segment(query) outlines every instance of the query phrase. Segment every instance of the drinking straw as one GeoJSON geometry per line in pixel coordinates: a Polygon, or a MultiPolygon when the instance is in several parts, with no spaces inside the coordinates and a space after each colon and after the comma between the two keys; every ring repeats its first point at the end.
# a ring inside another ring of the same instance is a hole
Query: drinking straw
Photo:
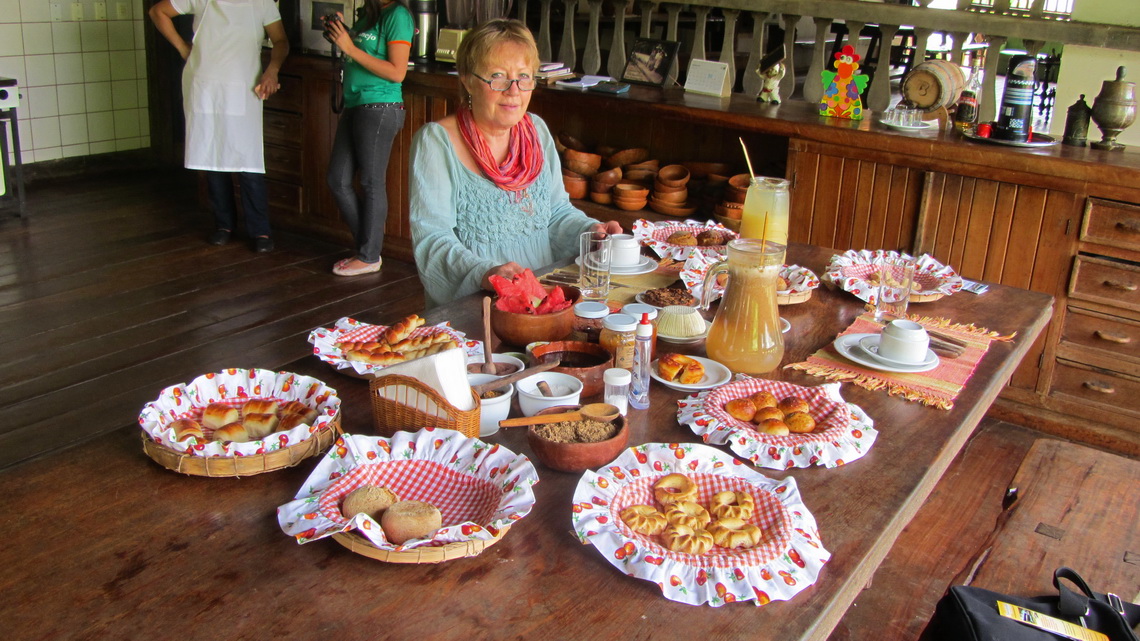
{"type": "MultiPolygon", "coordinates": [[[[749,172],[750,182],[750,186],[755,176],[754,171],[752,167],[747,149],[742,137],[737,138],[741,145],[749,172]]],[[[761,241],[761,247],[766,246],[767,221],[769,212],[766,209],[764,216],[764,223],[761,241]]]]}

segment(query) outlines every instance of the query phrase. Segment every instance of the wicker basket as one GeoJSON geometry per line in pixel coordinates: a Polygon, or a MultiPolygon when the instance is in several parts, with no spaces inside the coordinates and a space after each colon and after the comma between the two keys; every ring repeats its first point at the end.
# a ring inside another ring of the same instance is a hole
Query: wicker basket
{"type": "Polygon", "coordinates": [[[376,432],[382,436],[391,436],[399,430],[415,431],[425,427],[431,427],[455,430],[467,437],[474,438],[479,436],[480,422],[480,400],[475,391],[471,392],[475,409],[465,411],[456,408],[447,401],[434,389],[411,377],[394,374],[379,377],[370,381],[369,386],[376,432]],[[424,406],[428,409],[416,409],[424,406]]]}
{"type": "Polygon", "coordinates": [[[177,451],[155,441],[146,433],[142,432],[143,450],[148,456],[167,469],[188,475],[214,477],[237,477],[254,475],[295,466],[303,460],[322,453],[342,434],[339,412],[325,427],[304,440],[281,449],[257,455],[226,457],[212,457],[196,456],[177,451]]]}
{"type": "Polygon", "coordinates": [[[475,556],[496,543],[505,535],[509,528],[502,528],[494,538],[487,540],[474,540],[452,543],[441,546],[420,547],[402,551],[385,550],[378,548],[363,536],[355,532],[342,532],[331,535],[335,541],[355,553],[385,562],[420,564],[437,563],[462,558],[475,556]]]}
{"type": "Polygon", "coordinates": [[[812,290],[805,290],[807,291],[784,294],[777,293],[777,305],[787,305],[803,303],[810,299],[812,295],[812,290]]]}

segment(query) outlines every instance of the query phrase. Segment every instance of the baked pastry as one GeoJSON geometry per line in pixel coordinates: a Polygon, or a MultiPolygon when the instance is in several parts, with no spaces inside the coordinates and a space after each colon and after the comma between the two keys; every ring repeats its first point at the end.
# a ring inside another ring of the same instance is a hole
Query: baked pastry
{"type": "Polygon", "coordinates": [[[398,545],[410,540],[426,537],[442,526],[440,512],[434,505],[420,501],[408,500],[394,503],[383,512],[381,519],[381,526],[388,541],[398,545]]]}
{"type": "Polygon", "coordinates": [[[230,423],[236,422],[241,418],[238,409],[222,403],[209,403],[203,411],[201,421],[202,426],[211,429],[218,429],[230,423]]]}
{"type": "Polygon", "coordinates": [[[276,414],[278,410],[278,404],[276,400],[270,399],[251,399],[244,404],[241,410],[241,414],[243,418],[253,414],[276,414]]]}
{"type": "Polygon", "coordinates": [[[245,415],[242,420],[242,424],[245,428],[250,440],[258,440],[264,438],[276,430],[279,420],[276,414],[270,413],[256,414],[245,415]]]}
{"type": "Polygon", "coordinates": [[[764,407],[757,410],[752,420],[756,423],[760,423],[768,419],[772,419],[783,420],[785,415],[778,407],[764,407]]]}
{"type": "Polygon", "coordinates": [[[400,500],[396,494],[387,488],[373,485],[367,485],[356,489],[346,495],[341,504],[341,511],[345,519],[350,519],[361,512],[378,521],[386,510],[400,500]]]}
{"type": "Polygon", "coordinates": [[[723,238],[719,232],[712,230],[706,230],[699,233],[696,238],[697,240],[697,244],[701,246],[714,246],[723,244],[723,238]]]}
{"type": "Polygon", "coordinates": [[[293,400],[278,405],[278,413],[283,419],[286,414],[300,414],[304,416],[306,422],[310,424],[318,418],[319,412],[315,409],[298,400],[293,400]]]}
{"type": "Polygon", "coordinates": [[[667,238],[667,242],[675,245],[686,246],[697,246],[698,242],[696,237],[691,232],[682,230],[674,232],[667,238]]]}
{"type": "Polygon", "coordinates": [[[779,404],[776,398],[770,391],[762,390],[754,393],[751,397],[757,408],[770,407],[775,407],[779,404]]]}
{"type": "Polygon", "coordinates": [[[175,438],[179,442],[187,440],[191,437],[195,437],[200,440],[204,439],[204,433],[199,422],[188,418],[172,421],[168,427],[174,428],[175,438]]]}
{"type": "Polygon", "coordinates": [[[790,429],[782,420],[776,419],[766,419],[757,425],[756,430],[761,433],[777,436],[786,436],[790,433],[790,429]]]}
{"type": "Polygon", "coordinates": [[[807,412],[793,412],[784,417],[784,421],[788,428],[793,433],[808,433],[813,431],[817,425],[814,419],[807,412]]]}
{"type": "Polygon", "coordinates": [[[711,520],[709,513],[704,507],[693,501],[679,501],[672,504],[666,511],[664,515],[670,525],[686,525],[692,528],[704,528],[711,520]]]}
{"type": "Polygon", "coordinates": [[[787,280],[782,277],[777,277],[777,291],[787,291],[789,288],[789,284],[787,280]]]}
{"type": "Polygon", "coordinates": [[[704,367],[699,361],[690,358],[683,368],[679,380],[680,383],[686,385],[694,385],[699,384],[701,380],[705,377],[705,371],[704,367]]]}
{"type": "Polygon", "coordinates": [[[246,429],[242,423],[238,422],[232,422],[214,430],[213,435],[213,440],[218,441],[247,442],[251,439],[246,429]]]}
{"type": "Polygon", "coordinates": [[[760,543],[763,534],[759,527],[739,518],[730,517],[720,519],[709,526],[708,530],[717,546],[730,549],[753,547],[760,543]]]}
{"type": "Polygon", "coordinates": [[[301,425],[312,425],[311,421],[307,420],[305,415],[294,413],[281,415],[276,427],[274,431],[282,432],[290,430],[301,425]]]}
{"type": "Polygon", "coordinates": [[[656,508],[646,505],[633,505],[621,511],[620,516],[624,523],[637,533],[650,536],[659,534],[667,524],[666,518],[656,508]]]}
{"type": "Polygon", "coordinates": [[[658,373],[663,379],[671,381],[675,379],[683,368],[685,364],[681,359],[681,355],[672,353],[668,353],[660,356],[658,360],[658,373]]]}
{"type": "Polygon", "coordinates": [[[755,509],[755,503],[753,497],[746,492],[723,491],[714,494],[709,503],[710,510],[717,519],[734,518],[746,520],[750,518],[755,509]]]}
{"type": "Polygon", "coordinates": [[[671,525],[663,531],[662,536],[666,546],[672,551],[699,555],[707,553],[712,547],[714,543],[714,538],[709,532],[703,529],[697,529],[684,525],[671,525]]]}
{"type": "Polygon", "coordinates": [[[678,473],[671,473],[660,478],[654,485],[654,497],[662,505],[667,507],[679,501],[696,501],[698,489],[696,483],[686,475],[678,473]]]}
{"type": "Polygon", "coordinates": [[[746,397],[729,400],[724,407],[725,411],[732,417],[740,421],[751,422],[756,413],[756,406],[750,398],[746,397]]]}
{"type": "Polygon", "coordinates": [[[808,402],[802,398],[794,396],[788,396],[778,402],[778,408],[786,414],[794,412],[809,412],[810,408],[808,402]]]}
{"type": "Polygon", "coordinates": [[[417,315],[413,314],[400,321],[393,324],[387,328],[381,335],[377,337],[377,342],[385,342],[390,345],[394,345],[408,338],[415,329],[425,324],[425,320],[417,315]]]}

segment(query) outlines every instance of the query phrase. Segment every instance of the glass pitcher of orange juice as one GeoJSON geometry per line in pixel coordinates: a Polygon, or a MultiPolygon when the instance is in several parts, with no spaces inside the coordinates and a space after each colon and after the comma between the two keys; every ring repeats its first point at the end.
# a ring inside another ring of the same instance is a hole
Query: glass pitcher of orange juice
{"type": "Polygon", "coordinates": [[[743,207],[740,233],[740,237],[762,239],[786,246],[788,242],[790,194],[788,180],[761,176],[756,176],[751,179],[743,207]]]}
{"type": "Polygon", "coordinates": [[[777,279],[784,261],[786,247],[782,244],[750,238],[741,238],[730,241],[727,246],[727,260],[713,265],[705,276],[702,294],[702,309],[707,309],[712,299],[713,285],[727,271],[727,284],[707,337],[706,346],[707,355],[735,372],[751,374],[763,374],[775,370],[781,362],[784,352],[784,344],[776,299],[777,279]]]}

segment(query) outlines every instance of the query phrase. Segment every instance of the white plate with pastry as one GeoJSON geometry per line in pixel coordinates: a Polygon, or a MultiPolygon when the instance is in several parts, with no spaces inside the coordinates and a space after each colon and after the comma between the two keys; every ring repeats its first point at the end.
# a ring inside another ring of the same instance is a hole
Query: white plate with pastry
{"type": "Polygon", "coordinates": [[[650,372],[651,377],[669,388],[680,391],[698,391],[713,388],[728,382],[731,378],[731,371],[723,365],[713,360],[701,357],[673,354],[663,354],[660,358],[652,362],[650,372]],[[661,363],[664,359],[666,367],[662,370],[661,363]],[[680,382],[683,380],[692,380],[693,382],[680,382]],[[700,373],[700,379],[695,377],[700,373]]]}

